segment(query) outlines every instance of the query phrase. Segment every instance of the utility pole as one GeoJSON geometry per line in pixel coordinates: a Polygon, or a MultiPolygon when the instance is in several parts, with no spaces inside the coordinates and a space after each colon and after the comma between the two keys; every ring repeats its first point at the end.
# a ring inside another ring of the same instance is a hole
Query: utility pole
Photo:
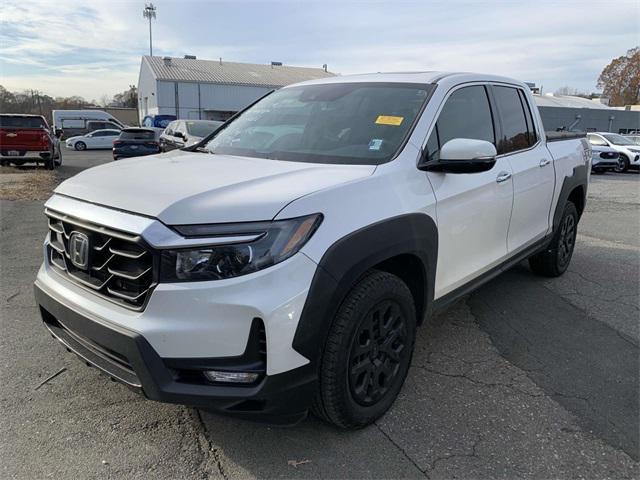
{"type": "Polygon", "coordinates": [[[147,3],[149,4],[145,4],[145,7],[143,11],[143,18],[147,18],[149,22],[149,38],[150,56],[153,56],[152,43],[152,19],[156,19],[156,7],[151,3],[147,3]]]}

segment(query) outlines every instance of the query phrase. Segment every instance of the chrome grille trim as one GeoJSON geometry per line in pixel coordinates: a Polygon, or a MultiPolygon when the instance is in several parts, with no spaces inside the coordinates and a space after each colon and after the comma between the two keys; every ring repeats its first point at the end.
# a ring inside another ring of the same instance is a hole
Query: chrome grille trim
{"type": "MultiPolygon", "coordinates": [[[[141,239],[140,236],[130,234],[87,222],[81,220],[55,211],[48,208],[46,208],[45,213],[50,219],[52,218],[67,223],[92,231],[134,243],[138,243],[141,239]]],[[[68,239],[68,235],[65,229],[64,234],[68,239]]]]}
{"type": "Polygon", "coordinates": [[[47,259],[54,271],[80,286],[103,298],[127,308],[139,311],[144,309],[150,294],[157,282],[159,256],[143,241],[141,236],[119,231],[67,215],[47,208],[44,213],[48,216],[49,235],[47,243],[47,259]],[[83,233],[90,239],[89,258],[89,267],[85,269],[79,268],[71,262],[69,242],[73,232],[83,233]]]}

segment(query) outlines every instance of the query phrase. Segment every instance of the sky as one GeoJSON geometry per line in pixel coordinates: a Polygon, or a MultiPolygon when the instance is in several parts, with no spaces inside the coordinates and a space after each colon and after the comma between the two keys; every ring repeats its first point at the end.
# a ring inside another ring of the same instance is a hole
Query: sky
{"type": "MultiPolygon", "coordinates": [[[[445,1],[261,0],[210,1],[190,0],[156,0],[157,18],[152,24],[154,55],[167,56],[195,55],[199,58],[266,64],[276,60],[288,65],[321,67],[325,62],[331,72],[343,74],[371,72],[437,70],[494,73],[534,82],[548,93],[566,85],[587,92],[595,91],[598,75],[610,61],[640,43],[640,0],[525,1],[493,0],[469,1],[445,1]]],[[[0,15],[0,84],[12,91],[35,89],[53,96],[79,95],[89,100],[113,95],[137,83],[141,56],[149,53],[148,22],[141,16],[145,1],[123,0],[49,0],[3,0],[0,15]]]]}

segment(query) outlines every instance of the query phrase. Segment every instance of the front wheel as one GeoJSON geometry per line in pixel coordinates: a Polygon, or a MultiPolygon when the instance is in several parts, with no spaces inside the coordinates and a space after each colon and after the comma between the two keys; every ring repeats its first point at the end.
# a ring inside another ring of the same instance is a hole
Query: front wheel
{"type": "Polygon", "coordinates": [[[549,245],[545,250],[534,255],[529,258],[529,264],[532,271],[537,274],[549,277],[556,277],[562,275],[568,268],[574,250],[577,233],[578,215],[577,209],[573,203],[568,201],[563,212],[558,228],[549,245]]]}
{"type": "Polygon", "coordinates": [[[81,151],[86,150],[87,147],[85,143],[80,141],[75,143],[74,147],[76,151],[81,151]]]}
{"type": "Polygon", "coordinates": [[[628,170],[629,166],[629,161],[627,157],[625,155],[621,154],[619,158],[618,163],[614,170],[618,173],[624,173],[628,170]]]}
{"type": "Polygon", "coordinates": [[[341,428],[361,428],[375,421],[389,409],[400,391],[409,369],[415,342],[416,315],[413,297],[406,284],[397,276],[384,272],[372,270],[362,278],[350,291],[336,314],[329,332],[320,362],[318,388],[311,411],[320,418],[341,428]]]}

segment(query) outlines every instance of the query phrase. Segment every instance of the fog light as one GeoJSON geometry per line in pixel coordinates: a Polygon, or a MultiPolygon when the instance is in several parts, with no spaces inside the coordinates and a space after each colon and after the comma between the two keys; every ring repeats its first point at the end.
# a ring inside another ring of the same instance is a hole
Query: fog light
{"type": "Polygon", "coordinates": [[[235,383],[252,383],[257,379],[259,375],[258,373],[244,372],[235,372],[219,371],[212,370],[208,371],[204,371],[203,373],[206,378],[210,381],[214,382],[235,383]]]}

